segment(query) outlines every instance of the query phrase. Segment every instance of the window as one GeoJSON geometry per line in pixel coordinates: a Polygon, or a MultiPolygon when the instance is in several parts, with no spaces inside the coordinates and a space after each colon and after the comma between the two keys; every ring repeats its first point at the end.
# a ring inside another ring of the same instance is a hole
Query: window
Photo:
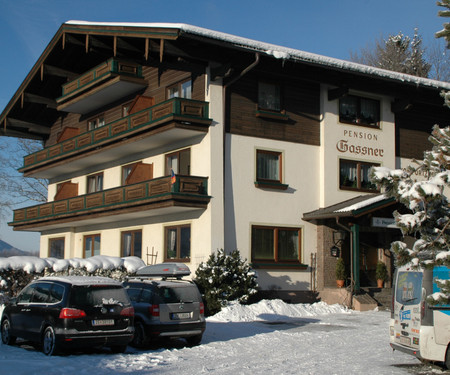
{"type": "Polygon", "coordinates": [[[64,259],[64,249],[65,241],[64,237],[60,238],[57,238],[49,239],[49,257],[53,258],[64,259]]]}
{"type": "Polygon", "coordinates": [[[100,255],[100,234],[93,234],[95,235],[90,235],[84,236],[84,258],[86,258],[97,255],[100,255]]]}
{"type": "Polygon", "coordinates": [[[191,230],[190,225],[180,225],[182,226],[165,227],[165,249],[166,247],[165,256],[165,260],[173,260],[190,261],[190,248],[191,230]]]}
{"type": "Polygon", "coordinates": [[[191,99],[192,97],[192,82],[191,80],[187,80],[176,84],[172,86],[168,87],[168,91],[167,95],[168,99],[176,97],[186,98],[187,99],[191,99]]]}
{"type": "Polygon", "coordinates": [[[121,257],[134,256],[141,258],[142,256],[142,230],[137,230],[135,231],[129,231],[121,233],[121,257]]]}
{"type": "Polygon", "coordinates": [[[269,83],[259,82],[258,87],[258,105],[259,109],[274,111],[279,112],[281,111],[281,91],[279,85],[269,83]]]}
{"type": "Polygon", "coordinates": [[[105,125],[105,121],[103,115],[96,117],[89,120],[88,120],[87,124],[88,128],[88,131],[101,127],[105,125]]]}
{"type": "Polygon", "coordinates": [[[340,160],[340,174],[339,183],[340,189],[347,190],[356,190],[373,191],[377,191],[376,185],[371,182],[369,178],[369,172],[371,167],[375,166],[379,166],[379,164],[370,163],[347,160],[340,160]]]}
{"type": "Polygon", "coordinates": [[[348,96],[342,97],[339,102],[339,121],[341,122],[362,125],[377,127],[379,126],[380,114],[380,102],[376,100],[370,99],[349,95],[348,96]]]}
{"type": "Polygon", "coordinates": [[[166,155],[166,167],[165,174],[170,175],[172,169],[175,174],[190,175],[190,149],[185,149],[166,155]]]}
{"type": "Polygon", "coordinates": [[[267,182],[282,183],[282,176],[281,172],[282,168],[282,156],[281,152],[268,151],[264,150],[257,150],[257,157],[256,166],[257,164],[256,177],[257,181],[267,182]]]}
{"type": "Polygon", "coordinates": [[[252,261],[257,262],[284,263],[300,263],[301,259],[301,228],[278,227],[258,226],[252,226],[252,237],[251,241],[252,255],[252,261]]]}
{"type": "Polygon", "coordinates": [[[130,103],[127,103],[123,105],[122,106],[122,117],[125,117],[129,115],[129,111],[132,104],[132,102],[128,102],[130,103]]]}
{"type": "Polygon", "coordinates": [[[97,173],[99,174],[92,175],[87,177],[87,193],[91,193],[96,192],[103,190],[103,173],[97,173]]]}
{"type": "Polygon", "coordinates": [[[133,168],[139,163],[133,163],[123,166],[122,167],[122,182],[121,180],[122,185],[126,185],[128,176],[130,175],[133,170],[133,168]]]}

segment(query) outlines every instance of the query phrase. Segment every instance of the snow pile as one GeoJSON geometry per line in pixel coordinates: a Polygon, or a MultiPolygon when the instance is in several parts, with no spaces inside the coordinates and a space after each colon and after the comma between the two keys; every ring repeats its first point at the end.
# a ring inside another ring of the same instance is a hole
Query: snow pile
{"type": "Polygon", "coordinates": [[[94,272],[100,269],[110,270],[124,267],[127,272],[134,273],[140,268],[145,266],[145,264],[140,257],[126,257],[122,258],[109,256],[98,255],[86,259],[76,258],[67,259],[45,258],[41,258],[30,256],[16,256],[5,258],[0,258],[0,271],[13,270],[22,270],[28,273],[41,273],[47,268],[52,270],[55,272],[60,272],[66,270],[70,267],[77,269],[80,268],[84,268],[89,272],[94,272]]]}
{"type": "Polygon", "coordinates": [[[321,302],[310,304],[288,304],[279,300],[261,300],[260,302],[250,305],[242,305],[236,302],[231,302],[218,313],[213,316],[208,318],[208,321],[227,322],[247,322],[260,321],[279,322],[294,318],[308,317],[332,314],[345,313],[352,313],[352,311],[341,305],[336,304],[331,305],[321,302]]]}

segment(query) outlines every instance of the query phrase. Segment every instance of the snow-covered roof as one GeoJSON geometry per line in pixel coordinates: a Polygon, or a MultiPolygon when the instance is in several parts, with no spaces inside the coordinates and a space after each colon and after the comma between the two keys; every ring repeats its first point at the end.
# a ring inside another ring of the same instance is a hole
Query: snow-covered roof
{"type": "Polygon", "coordinates": [[[394,198],[390,198],[383,194],[374,194],[370,195],[361,195],[339,203],[304,214],[303,219],[306,220],[325,219],[339,217],[348,217],[358,215],[370,210],[379,208],[387,204],[391,204],[395,202],[394,198]]]}
{"type": "Polygon", "coordinates": [[[177,29],[184,33],[191,34],[232,44],[233,45],[274,56],[279,59],[298,61],[317,65],[321,65],[336,69],[355,72],[387,79],[391,79],[406,83],[410,83],[418,85],[441,89],[450,90],[450,83],[433,80],[377,68],[344,60],[338,59],[281,46],[245,38],[217,31],[182,23],[132,23],[126,22],[122,23],[110,22],[93,22],[74,20],[66,22],[67,25],[92,26],[161,28],[177,29]]]}

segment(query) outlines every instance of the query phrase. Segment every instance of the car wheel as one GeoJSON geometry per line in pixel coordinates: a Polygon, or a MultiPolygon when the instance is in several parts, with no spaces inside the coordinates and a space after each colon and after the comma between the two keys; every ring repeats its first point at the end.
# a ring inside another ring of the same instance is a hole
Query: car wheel
{"type": "Polygon", "coordinates": [[[2,343],[6,345],[12,345],[16,342],[16,337],[11,335],[11,327],[10,322],[8,318],[6,318],[2,321],[1,328],[1,333],[2,343]]]}
{"type": "Polygon", "coordinates": [[[445,365],[448,370],[450,370],[450,345],[449,345],[446,352],[445,363],[445,365]]]}
{"type": "Polygon", "coordinates": [[[202,335],[196,335],[194,336],[186,337],[186,340],[189,346],[196,346],[200,344],[202,339],[202,335]]]}
{"type": "Polygon", "coordinates": [[[138,348],[143,347],[147,339],[144,328],[143,324],[140,322],[136,322],[134,328],[135,330],[133,339],[131,343],[132,346],[138,348]]]}
{"type": "Polygon", "coordinates": [[[47,326],[44,331],[42,338],[42,350],[45,355],[50,356],[57,354],[58,350],[58,346],[56,341],[56,337],[54,329],[52,326],[47,326]]]}
{"type": "Polygon", "coordinates": [[[111,350],[112,352],[117,354],[118,353],[124,353],[126,351],[127,347],[127,345],[113,345],[115,346],[111,346],[111,350]]]}

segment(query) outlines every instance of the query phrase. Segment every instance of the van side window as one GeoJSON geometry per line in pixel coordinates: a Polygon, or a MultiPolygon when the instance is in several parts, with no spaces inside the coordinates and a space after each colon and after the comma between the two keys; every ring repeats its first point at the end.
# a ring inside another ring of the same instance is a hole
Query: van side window
{"type": "Polygon", "coordinates": [[[152,303],[154,293],[149,289],[143,289],[140,301],[143,302],[152,303]]]}
{"type": "Polygon", "coordinates": [[[50,291],[50,294],[48,303],[56,303],[60,302],[63,298],[64,292],[64,287],[60,285],[54,283],[50,291]]]}
{"type": "Polygon", "coordinates": [[[34,289],[35,285],[30,285],[24,289],[20,294],[17,299],[17,303],[20,304],[26,303],[30,303],[31,299],[34,289]]]}
{"type": "Polygon", "coordinates": [[[35,288],[34,291],[31,301],[31,302],[36,303],[47,303],[49,299],[51,284],[47,283],[38,283],[35,288]]]}

